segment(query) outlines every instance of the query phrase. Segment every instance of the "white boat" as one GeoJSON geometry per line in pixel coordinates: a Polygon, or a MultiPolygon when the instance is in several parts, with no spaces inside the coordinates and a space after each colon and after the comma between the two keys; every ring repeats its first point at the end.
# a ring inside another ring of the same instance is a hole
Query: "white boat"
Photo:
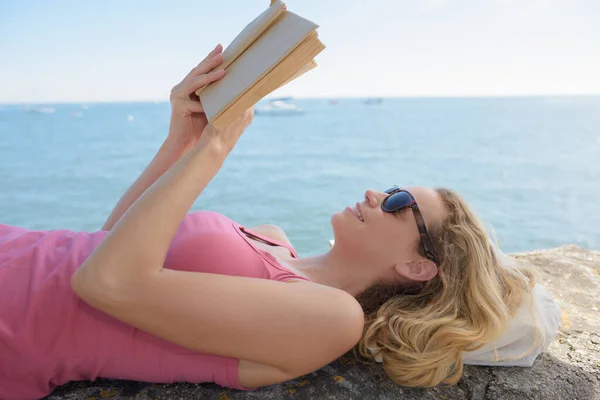
{"type": "Polygon", "coordinates": [[[271,99],[267,104],[261,105],[257,105],[254,110],[256,115],[291,115],[300,114],[304,112],[304,110],[295,104],[286,102],[285,99],[271,99]]]}
{"type": "Polygon", "coordinates": [[[31,108],[28,106],[27,108],[26,106],[26,111],[33,112],[31,113],[36,113],[51,114],[55,112],[55,108],[51,107],[37,107],[31,108]]]}

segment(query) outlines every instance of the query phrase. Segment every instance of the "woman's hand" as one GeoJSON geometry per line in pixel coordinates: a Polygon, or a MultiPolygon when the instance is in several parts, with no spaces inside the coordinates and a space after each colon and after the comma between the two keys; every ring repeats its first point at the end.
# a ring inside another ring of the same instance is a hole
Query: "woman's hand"
{"type": "Polygon", "coordinates": [[[182,154],[194,146],[200,137],[208,122],[202,106],[198,98],[194,93],[197,89],[222,78],[225,74],[224,69],[215,69],[223,62],[223,57],[221,53],[224,48],[219,44],[209,53],[205,59],[189,72],[185,78],[171,90],[170,98],[171,106],[171,116],[168,140],[177,147],[181,148],[182,154]]]}
{"type": "Polygon", "coordinates": [[[210,145],[219,150],[220,153],[226,156],[230,153],[246,128],[252,123],[255,108],[251,107],[243,113],[235,120],[223,129],[219,131],[213,124],[208,124],[202,133],[200,139],[197,143],[197,147],[203,147],[207,145],[210,145]]]}

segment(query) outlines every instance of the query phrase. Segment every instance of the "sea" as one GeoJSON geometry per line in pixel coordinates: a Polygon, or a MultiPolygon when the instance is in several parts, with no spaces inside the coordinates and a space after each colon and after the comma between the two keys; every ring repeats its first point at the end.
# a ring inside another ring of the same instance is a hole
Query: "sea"
{"type": "MultiPolygon", "coordinates": [[[[304,99],[292,100],[302,111],[288,115],[257,115],[219,172],[195,202],[191,210],[215,210],[248,227],[269,223],[283,227],[301,257],[325,252],[332,238],[331,215],[363,199],[366,189],[383,190],[395,184],[453,188],[467,199],[506,252],[520,252],[572,244],[600,250],[600,97],[575,97],[465,98],[304,99]]],[[[120,103],[0,105],[0,223],[35,229],[62,229],[98,231],[120,197],[148,164],[167,135],[170,107],[168,102],[120,103]]]]}

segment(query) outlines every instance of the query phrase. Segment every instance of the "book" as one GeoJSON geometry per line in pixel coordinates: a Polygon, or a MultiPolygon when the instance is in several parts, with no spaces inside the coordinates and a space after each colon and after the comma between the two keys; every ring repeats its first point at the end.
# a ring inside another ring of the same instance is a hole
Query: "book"
{"type": "Polygon", "coordinates": [[[228,125],[244,111],[275,90],[283,86],[317,66],[314,59],[325,47],[318,37],[317,24],[287,10],[286,6],[281,0],[276,0],[262,13],[246,26],[223,52],[223,63],[217,67],[226,69],[226,75],[221,79],[197,90],[196,94],[200,99],[209,122],[220,129],[228,125]]]}

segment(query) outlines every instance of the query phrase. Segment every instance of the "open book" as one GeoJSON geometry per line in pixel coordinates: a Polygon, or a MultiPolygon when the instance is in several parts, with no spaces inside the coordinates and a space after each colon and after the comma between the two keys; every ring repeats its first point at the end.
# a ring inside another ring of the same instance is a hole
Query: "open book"
{"type": "Polygon", "coordinates": [[[271,2],[271,6],[246,26],[223,52],[223,62],[218,68],[226,68],[226,75],[222,79],[197,90],[196,93],[201,101],[209,122],[221,129],[230,123],[244,111],[275,90],[317,66],[313,58],[326,47],[319,41],[317,31],[318,25],[291,12],[287,11],[284,3],[280,0],[271,2]]]}

